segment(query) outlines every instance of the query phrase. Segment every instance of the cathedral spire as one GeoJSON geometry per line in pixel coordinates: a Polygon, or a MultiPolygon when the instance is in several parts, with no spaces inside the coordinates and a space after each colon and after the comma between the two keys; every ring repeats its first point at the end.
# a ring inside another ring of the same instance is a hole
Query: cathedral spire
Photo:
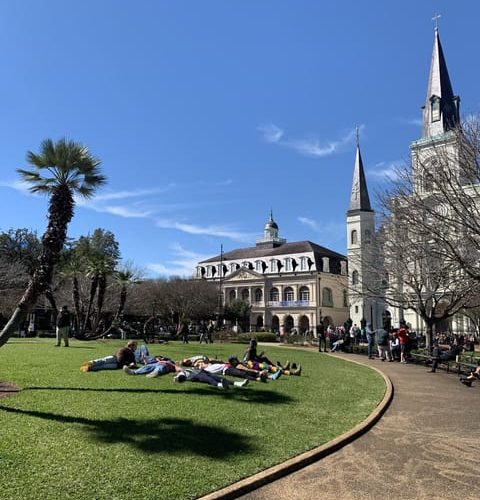
{"type": "Polygon", "coordinates": [[[359,142],[357,133],[357,143],[355,163],[350,202],[348,213],[359,211],[371,212],[372,211],[365,177],[359,142]]]}
{"type": "MultiPolygon", "coordinates": [[[[459,110],[460,98],[454,95],[448,72],[438,31],[437,25],[434,32],[434,41],[427,92],[426,101],[423,110],[423,131],[422,138],[428,138],[443,134],[456,126],[459,122],[459,110]]],[[[437,20],[438,16],[433,19],[437,20]]]]}

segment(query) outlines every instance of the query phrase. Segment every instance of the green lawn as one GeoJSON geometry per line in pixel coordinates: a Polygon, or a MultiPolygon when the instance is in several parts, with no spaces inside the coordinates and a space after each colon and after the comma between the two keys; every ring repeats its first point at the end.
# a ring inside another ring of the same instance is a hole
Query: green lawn
{"type": "MultiPolygon", "coordinates": [[[[52,340],[40,339],[23,340],[13,339],[0,350],[0,380],[9,380],[24,389],[14,396],[0,401],[0,468],[0,490],[2,499],[147,499],[194,498],[217,489],[326,442],[353,427],[371,413],[383,396],[385,388],[383,380],[375,371],[314,352],[306,352],[272,346],[267,347],[267,354],[274,360],[301,362],[303,369],[302,377],[282,377],[276,382],[250,384],[247,388],[222,391],[197,383],[173,384],[171,375],[150,379],[143,376],[131,377],[120,371],[109,371],[81,373],[78,368],[83,361],[113,353],[122,343],[118,341],[96,342],[72,342],[70,348],[55,348],[52,340]]],[[[163,354],[174,359],[200,353],[226,358],[230,354],[241,355],[245,346],[224,344],[203,345],[170,343],[150,347],[152,354],[163,354]]]]}

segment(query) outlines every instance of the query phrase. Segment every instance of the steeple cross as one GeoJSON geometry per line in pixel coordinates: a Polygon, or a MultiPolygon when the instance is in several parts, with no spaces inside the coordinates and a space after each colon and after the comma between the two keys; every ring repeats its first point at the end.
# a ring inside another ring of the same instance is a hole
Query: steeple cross
{"type": "Polygon", "coordinates": [[[441,15],[436,13],[435,12],[433,18],[432,16],[432,21],[434,21],[435,25],[435,30],[438,30],[438,21],[441,17],[441,15]]]}

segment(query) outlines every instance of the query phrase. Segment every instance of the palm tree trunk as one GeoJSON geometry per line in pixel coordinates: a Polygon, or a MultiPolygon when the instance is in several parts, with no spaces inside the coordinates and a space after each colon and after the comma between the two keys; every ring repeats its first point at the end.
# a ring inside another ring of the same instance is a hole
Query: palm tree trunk
{"type": "Polygon", "coordinates": [[[101,314],[102,314],[105,295],[106,287],[107,280],[106,273],[102,272],[99,277],[98,284],[97,307],[97,311],[95,323],[94,327],[92,330],[96,331],[99,325],[101,318],[101,314]]]}
{"type": "Polygon", "coordinates": [[[0,333],[0,347],[4,345],[25,319],[27,314],[36,303],[39,297],[49,288],[52,278],[54,266],[63,247],[66,237],[68,224],[72,220],[74,203],[72,192],[66,185],[59,185],[52,193],[49,204],[49,212],[47,228],[42,238],[42,249],[38,264],[17,307],[9,320],[0,333]]]}
{"type": "Polygon", "coordinates": [[[78,279],[75,274],[72,278],[72,297],[74,306],[75,314],[75,332],[76,336],[81,337],[80,331],[82,318],[80,306],[80,296],[78,279]]]}
{"type": "Polygon", "coordinates": [[[96,272],[91,278],[91,283],[89,300],[82,328],[81,335],[84,336],[86,332],[90,315],[91,315],[91,311],[94,299],[97,291],[98,283],[98,275],[96,272]]]}

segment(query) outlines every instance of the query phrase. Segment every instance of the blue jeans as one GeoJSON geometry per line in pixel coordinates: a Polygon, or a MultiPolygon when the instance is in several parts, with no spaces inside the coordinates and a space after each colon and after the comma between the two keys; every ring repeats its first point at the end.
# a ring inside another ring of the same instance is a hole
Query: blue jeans
{"type": "Polygon", "coordinates": [[[92,361],[92,366],[91,371],[110,370],[119,368],[118,367],[118,365],[117,360],[115,356],[111,355],[112,356],[105,356],[107,357],[97,359],[92,361]]]}
{"type": "Polygon", "coordinates": [[[138,363],[142,362],[143,363],[145,359],[149,356],[149,352],[147,347],[146,346],[142,344],[134,353],[135,357],[135,362],[138,363]]]}
{"type": "Polygon", "coordinates": [[[141,375],[150,373],[156,371],[160,376],[169,372],[168,368],[162,363],[156,363],[154,364],[148,364],[135,370],[134,371],[135,375],[141,375]]]}
{"type": "Polygon", "coordinates": [[[371,358],[374,356],[374,348],[375,344],[374,341],[369,341],[368,343],[367,354],[368,352],[368,357],[371,358]]]}

